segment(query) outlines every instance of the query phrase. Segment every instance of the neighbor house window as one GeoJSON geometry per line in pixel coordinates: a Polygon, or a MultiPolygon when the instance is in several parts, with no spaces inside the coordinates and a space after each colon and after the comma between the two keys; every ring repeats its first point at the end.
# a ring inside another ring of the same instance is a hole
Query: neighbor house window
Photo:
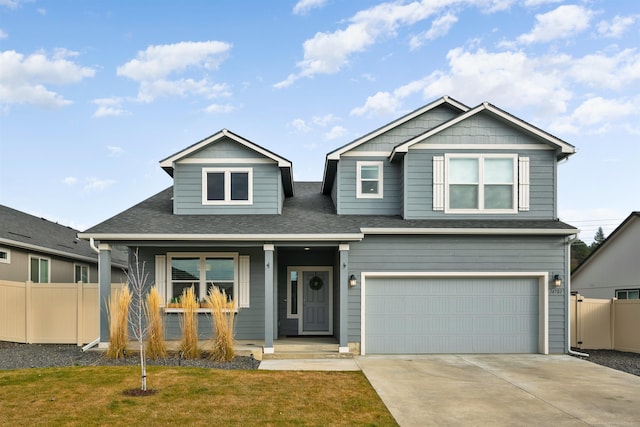
{"type": "Polygon", "coordinates": [[[253,188],[252,169],[240,168],[203,168],[202,175],[202,186],[203,190],[202,199],[202,203],[206,205],[221,204],[251,204],[253,188]]]}
{"type": "Polygon", "coordinates": [[[616,290],[616,298],[621,299],[640,299],[640,289],[627,289],[623,290],[616,290]]]}
{"type": "Polygon", "coordinates": [[[446,211],[453,212],[516,212],[517,206],[517,155],[498,155],[450,154],[445,156],[446,162],[446,211]]]}
{"type": "Polygon", "coordinates": [[[10,263],[10,250],[5,248],[0,248],[0,263],[10,263]]]}
{"type": "Polygon", "coordinates": [[[357,164],[357,183],[356,198],[383,198],[383,162],[379,161],[359,161],[357,164]]]}
{"type": "Polygon", "coordinates": [[[74,275],[76,284],[78,282],[89,283],[89,266],[85,265],[75,264],[74,267],[75,272],[74,275]]]}
{"type": "Polygon", "coordinates": [[[169,298],[179,298],[185,290],[192,286],[199,301],[203,299],[214,286],[226,292],[228,298],[236,300],[238,281],[238,253],[211,253],[209,254],[168,254],[171,268],[171,277],[169,293],[169,298]]]}
{"type": "Polygon", "coordinates": [[[35,283],[50,283],[50,261],[48,258],[44,258],[36,256],[29,256],[29,264],[30,268],[29,273],[29,280],[35,283]]]}

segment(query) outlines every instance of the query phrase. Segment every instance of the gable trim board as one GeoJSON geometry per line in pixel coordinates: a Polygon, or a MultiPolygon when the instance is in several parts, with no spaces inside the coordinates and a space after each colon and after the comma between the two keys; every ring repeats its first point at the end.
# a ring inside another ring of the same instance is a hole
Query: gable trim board
{"type": "Polygon", "coordinates": [[[523,121],[488,103],[484,103],[434,128],[403,143],[396,146],[392,151],[389,157],[390,161],[393,161],[396,155],[406,154],[410,148],[436,134],[458,123],[483,111],[487,111],[496,116],[518,127],[550,144],[554,147],[559,150],[558,159],[562,159],[570,155],[575,153],[575,147],[548,133],[528,123],[523,121]]]}
{"type": "Polygon", "coordinates": [[[467,279],[481,278],[483,279],[492,278],[501,279],[514,278],[525,279],[529,278],[538,280],[538,315],[537,330],[538,334],[537,341],[537,352],[541,354],[549,354],[549,297],[548,293],[549,274],[546,272],[362,272],[360,280],[361,284],[360,296],[361,300],[361,322],[360,349],[361,355],[367,355],[367,349],[366,336],[367,328],[366,316],[367,304],[367,281],[378,279],[411,279],[415,278],[428,279],[435,279],[439,278],[450,279],[454,279],[458,278],[467,279]]]}

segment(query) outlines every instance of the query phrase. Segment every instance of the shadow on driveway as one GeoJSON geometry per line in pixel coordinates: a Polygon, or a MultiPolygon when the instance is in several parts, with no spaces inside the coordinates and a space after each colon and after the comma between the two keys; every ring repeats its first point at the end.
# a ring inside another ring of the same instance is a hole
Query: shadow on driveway
{"type": "Polygon", "coordinates": [[[576,426],[592,425],[623,426],[640,425],[640,377],[601,366],[566,355],[429,355],[377,356],[357,356],[356,361],[370,382],[401,426],[457,425],[502,426],[531,425],[576,426]]]}

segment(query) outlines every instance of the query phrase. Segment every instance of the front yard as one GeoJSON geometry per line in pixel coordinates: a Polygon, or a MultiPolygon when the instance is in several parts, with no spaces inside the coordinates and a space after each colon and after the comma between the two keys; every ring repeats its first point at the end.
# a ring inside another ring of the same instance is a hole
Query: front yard
{"type": "Polygon", "coordinates": [[[31,424],[52,425],[165,425],[169,424],[208,425],[398,425],[361,372],[314,372],[242,370],[230,371],[200,368],[148,367],[148,388],[158,391],[152,395],[133,397],[122,394],[125,390],[138,388],[140,383],[140,368],[133,366],[97,366],[0,371],[0,425],[27,425],[31,424]]]}

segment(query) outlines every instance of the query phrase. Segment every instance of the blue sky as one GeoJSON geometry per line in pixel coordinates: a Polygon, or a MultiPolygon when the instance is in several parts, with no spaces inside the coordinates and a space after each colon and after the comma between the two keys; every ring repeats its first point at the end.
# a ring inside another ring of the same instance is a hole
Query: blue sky
{"type": "Polygon", "coordinates": [[[472,107],[486,100],[576,146],[578,153],[559,166],[559,218],[582,229],[581,238],[589,242],[600,225],[608,235],[631,211],[640,209],[640,4],[634,1],[480,0],[371,1],[358,0],[224,1],[72,1],[0,0],[0,203],[83,231],[173,184],[157,162],[224,127],[292,161],[296,181],[321,181],[325,153],[446,94],[472,107]]]}

